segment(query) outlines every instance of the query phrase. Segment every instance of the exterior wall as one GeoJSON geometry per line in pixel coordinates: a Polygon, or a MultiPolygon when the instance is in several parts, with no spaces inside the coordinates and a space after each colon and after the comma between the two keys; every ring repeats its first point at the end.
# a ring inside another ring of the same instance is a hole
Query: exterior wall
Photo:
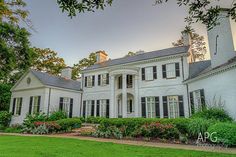
{"type": "MultiPolygon", "coordinates": [[[[16,91],[12,92],[11,100],[10,111],[10,112],[12,111],[13,103],[13,99],[15,98],[22,97],[22,104],[21,115],[13,115],[12,117],[11,124],[18,124],[22,123],[24,119],[28,113],[29,112],[29,108],[30,96],[41,96],[41,104],[44,104],[45,100],[46,100],[45,95],[46,88],[39,88],[37,89],[31,89],[16,91]]],[[[43,105],[40,105],[40,111],[44,112],[45,109],[43,105]]]]}
{"type": "Polygon", "coordinates": [[[189,83],[189,92],[194,91],[200,89],[204,89],[205,97],[207,105],[213,105],[214,103],[213,104],[214,97],[217,102],[219,102],[220,98],[223,103],[224,101],[225,107],[225,108],[234,119],[236,119],[236,93],[236,70],[235,68],[228,71],[223,72],[216,75],[215,75],[199,80],[189,83]]]}
{"type": "Polygon", "coordinates": [[[68,97],[73,99],[73,112],[72,116],[75,117],[79,117],[80,110],[81,96],[81,92],[77,91],[69,90],[58,88],[47,88],[45,94],[46,92],[46,103],[44,105],[44,112],[47,113],[48,107],[49,104],[49,111],[50,113],[54,111],[58,111],[59,109],[59,105],[60,97],[68,97]],[[51,89],[51,93],[50,95],[50,91],[51,89]],[[49,98],[50,96],[50,100],[49,102],[49,98]]]}
{"type": "MultiPolygon", "coordinates": [[[[120,74],[124,73],[129,74],[129,69],[138,69],[137,78],[138,76],[138,84],[134,84],[133,89],[127,89],[127,93],[130,93],[134,95],[137,95],[138,99],[138,110],[136,110],[138,117],[141,117],[141,97],[150,96],[159,96],[160,100],[161,117],[163,117],[162,100],[162,96],[177,95],[183,95],[184,99],[184,103],[185,115],[187,118],[189,115],[188,108],[187,87],[183,84],[183,80],[187,79],[189,74],[189,66],[187,62],[187,56],[182,57],[178,56],[180,57],[176,57],[155,61],[149,61],[137,62],[132,64],[126,65],[119,65],[102,69],[97,69],[93,71],[87,71],[83,73],[83,78],[91,75],[95,75],[95,87],[84,87],[83,83],[83,100],[94,100],[107,99],[111,99],[111,74],[110,77],[109,85],[103,86],[98,86],[98,75],[105,73],[112,73],[115,68],[116,71],[120,71],[120,74]],[[178,62],[180,66],[180,77],[172,79],[163,79],[162,74],[162,64],[174,63],[178,62]],[[141,68],[150,66],[157,66],[157,79],[150,81],[142,81],[141,68]],[[134,90],[137,85],[138,92],[134,90]]],[[[117,87],[117,79],[115,76],[115,97],[122,93],[122,89],[118,90],[117,87]]],[[[114,106],[116,104],[109,104],[114,106]]],[[[133,84],[135,81],[133,79],[133,84]]],[[[95,103],[96,106],[96,100],[95,103]]]]}

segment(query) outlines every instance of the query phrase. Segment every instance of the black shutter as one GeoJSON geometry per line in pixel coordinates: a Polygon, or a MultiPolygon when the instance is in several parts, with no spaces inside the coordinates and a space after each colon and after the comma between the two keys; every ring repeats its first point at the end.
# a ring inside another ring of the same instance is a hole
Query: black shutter
{"type": "Polygon", "coordinates": [[[160,118],[160,110],[159,97],[155,97],[155,105],[156,117],[159,118],[160,118]]]}
{"type": "Polygon", "coordinates": [[[85,87],[87,87],[87,77],[85,77],[85,87]]]}
{"type": "Polygon", "coordinates": [[[191,110],[191,114],[194,114],[195,112],[194,101],[193,92],[190,92],[190,102],[191,110]]]}
{"type": "Polygon", "coordinates": [[[37,109],[37,113],[39,113],[40,109],[41,96],[38,96],[38,102],[37,109]]]}
{"type": "Polygon", "coordinates": [[[95,106],[95,102],[96,101],[92,100],[91,111],[91,116],[94,116],[95,106]]]}
{"type": "Polygon", "coordinates": [[[96,111],[96,116],[99,117],[100,115],[100,100],[97,100],[96,108],[97,106],[96,111]]]}
{"type": "Polygon", "coordinates": [[[98,86],[102,85],[101,84],[101,75],[98,75],[98,86]]]}
{"type": "Polygon", "coordinates": [[[177,77],[181,76],[180,75],[180,68],[179,63],[175,63],[176,78],[177,77]]]}
{"type": "Polygon", "coordinates": [[[63,99],[64,98],[60,97],[59,106],[59,111],[62,111],[63,109],[63,99]]]}
{"type": "Polygon", "coordinates": [[[95,75],[93,75],[92,78],[92,86],[95,86],[95,75]]]}
{"type": "Polygon", "coordinates": [[[205,98],[204,89],[201,89],[200,92],[201,100],[201,104],[203,109],[206,108],[205,98]]]}
{"type": "Polygon", "coordinates": [[[142,117],[146,118],[146,101],[145,97],[141,97],[141,101],[142,113],[142,117]]]}
{"type": "Polygon", "coordinates": [[[107,99],[106,104],[106,118],[109,118],[109,99],[107,99]]]}
{"type": "Polygon", "coordinates": [[[106,83],[108,86],[109,82],[109,73],[107,73],[106,78],[106,83]]]}
{"type": "Polygon", "coordinates": [[[184,117],[185,116],[184,111],[184,107],[183,96],[178,96],[179,104],[179,115],[180,117],[184,117]]]}
{"type": "Polygon", "coordinates": [[[162,65],[162,72],[163,78],[166,78],[166,65],[162,65]]]}
{"type": "Polygon", "coordinates": [[[164,96],[162,97],[163,101],[163,114],[164,118],[168,118],[168,107],[167,96],[164,96]]]}
{"type": "Polygon", "coordinates": [[[15,108],[16,102],[16,98],[14,98],[13,101],[12,111],[12,115],[16,114],[15,113],[15,108]]]}
{"type": "Polygon", "coordinates": [[[19,111],[19,115],[21,115],[22,104],[23,98],[20,98],[20,102],[19,111]]]}
{"type": "Polygon", "coordinates": [[[31,95],[30,99],[29,108],[29,114],[33,113],[32,112],[32,108],[33,98],[31,95]]]}
{"type": "Polygon", "coordinates": [[[142,80],[145,80],[145,68],[142,68],[141,72],[142,70],[142,80]]]}
{"type": "Polygon", "coordinates": [[[157,79],[157,67],[155,66],[153,66],[153,79],[157,79]]]}
{"type": "Polygon", "coordinates": [[[85,117],[86,113],[86,101],[83,101],[83,117],[85,117]]]}
{"type": "Polygon", "coordinates": [[[72,118],[73,112],[73,99],[71,97],[70,102],[69,114],[69,118],[72,118]]]}

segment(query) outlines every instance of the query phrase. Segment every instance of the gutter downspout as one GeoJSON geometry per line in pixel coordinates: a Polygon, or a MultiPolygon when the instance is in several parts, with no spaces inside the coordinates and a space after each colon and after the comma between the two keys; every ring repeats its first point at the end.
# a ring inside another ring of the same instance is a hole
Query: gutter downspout
{"type": "Polygon", "coordinates": [[[48,117],[49,115],[50,104],[51,96],[51,88],[49,88],[48,102],[47,115],[48,117]]]}

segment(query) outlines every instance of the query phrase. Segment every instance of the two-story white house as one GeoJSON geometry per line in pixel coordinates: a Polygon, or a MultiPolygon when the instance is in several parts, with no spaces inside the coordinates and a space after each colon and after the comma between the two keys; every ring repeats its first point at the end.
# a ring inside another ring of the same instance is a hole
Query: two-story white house
{"type": "Polygon", "coordinates": [[[83,70],[81,82],[71,80],[71,69],[67,68],[62,71],[61,77],[57,77],[33,70],[28,71],[16,84],[12,89],[12,94],[10,111],[13,113],[12,124],[21,123],[27,114],[42,112],[49,114],[53,111],[60,110],[66,110],[69,117],[77,117],[82,116],[87,117],[92,116],[97,117],[122,118],[131,117],[162,118],[167,118],[188,117],[199,109],[206,105],[213,105],[221,102],[232,117],[236,120],[236,54],[235,50],[236,44],[236,28],[231,26],[230,19],[224,11],[222,11],[219,18],[220,24],[208,32],[208,36],[211,58],[211,60],[202,61],[194,63],[189,62],[191,58],[190,36],[184,32],[184,46],[149,52],[140,52],[135,55],[112,60],[108,58],[107,52],[101,51],[97,52],[97,63],[83,70]]]}

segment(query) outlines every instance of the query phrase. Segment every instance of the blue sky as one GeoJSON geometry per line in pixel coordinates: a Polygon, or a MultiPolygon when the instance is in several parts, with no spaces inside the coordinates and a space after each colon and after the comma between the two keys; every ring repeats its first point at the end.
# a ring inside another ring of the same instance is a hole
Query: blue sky
{"type": "MultiPolygon", "coordinates": [[[[60,57],[64,58],[67,64],[71,66],[83,58],[88,56],[90,52],[94,52],[100,50],[104,50],[108,53],[110,58],[115,58],[122,57],[129,51],[135,52],[139,50],[149,51],[172,47],[171,43],[179,38],[186,24],[183,19],[187,14],[186,9],[182,7],[178,7],[174,1],[169,2],[163,5],[153,6],[155,0],[115,0],[112,7],[108,7],[103,11],[97,11],[94,13],[87,13],[79,14],[71,20],[66,13],[62,13],[55,0],[25,0],[27,3],[27,8],[30,13],[29,19],[30,18],[37,32],[31,31],[31,39],[32,45],[41,48],[49,48],[56,51],[60,57]]],[[[205,26],[198,24],[194,24],[194,27],[199,34],[206,36],[206,31],[205,26]]]]}

